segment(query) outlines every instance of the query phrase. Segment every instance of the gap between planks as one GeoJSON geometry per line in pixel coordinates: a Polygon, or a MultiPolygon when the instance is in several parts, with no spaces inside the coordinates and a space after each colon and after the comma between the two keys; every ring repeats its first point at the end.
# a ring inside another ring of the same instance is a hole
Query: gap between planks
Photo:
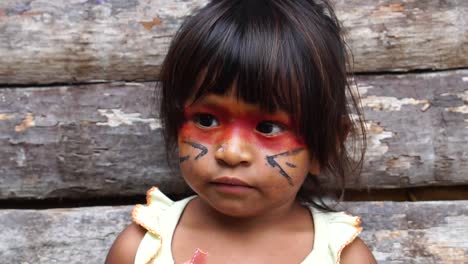
{"type": "MultiPolygon", "coordinates": [[[[435,186],[431,187],[422,187],[395,189],[381,189],[359,190],[348,190],[345,192],[344,201],[356,202],[389,201],[408,202],[429,201],[468,200],[468,186],[435,186]]],[[[41,210],[45,209],[64,208],[89,207],[100,206],[121,206],[139,204],[145,204],[146,195],[135,195],[137,196],[117,197],[99,197],[82,199],[62,198],[55,198],[38,200],[26,199],[10,199],[0,200],[0,209],[36,209],[41,210]]],[[[176,201],[184,197],[180,195],[175,195],[167,194],[172,199],[176,201]]]]}

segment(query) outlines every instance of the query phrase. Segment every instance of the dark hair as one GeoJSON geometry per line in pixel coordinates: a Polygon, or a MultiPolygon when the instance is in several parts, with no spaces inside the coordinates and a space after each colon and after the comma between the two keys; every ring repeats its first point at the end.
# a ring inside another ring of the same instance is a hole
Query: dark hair
{"type": "Polygon", "coordinates": [[[351,93],[346,71],[348,56],[339,23],[330,4],[326,1],[298,0],[214,0],[186,19],[173,40],[163,64],[160,77],[162,88],[161,107],[160,111],[167,154],[173,153],[177,144],[177,133],[184,120],[183,112],[186,101],[191,98],[197,99],[208,93],[225,94],[230,91],[246,102],[259,104],[261,108],[270,111],[280,109],[288,112],[297,122],[296,131],[304,140],[311,154],[319,161],[323,175],[335,176],[336,180],[332,190],[324,188],[316,175],[309,175],[298,194],[298,198],[324,210],[333,210],[321,199],[335,190],[340,190],[342,197],[344,190],[344,177],[352,171],[359,173],[364,153],[365,139],[363,125],[357,94],[351,93]],[[362,142],[360,155],[356,161],[352,161],[344,144],[348,131],[362,142]],[[351,112],[359,118],[351,118],[351,112]],[[231,88],[235,82],[235,89],[231,88]]]}

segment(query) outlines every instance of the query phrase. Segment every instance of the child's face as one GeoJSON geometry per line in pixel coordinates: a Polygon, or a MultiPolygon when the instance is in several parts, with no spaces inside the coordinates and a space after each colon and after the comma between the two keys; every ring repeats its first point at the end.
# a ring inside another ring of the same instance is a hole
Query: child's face
{"type": "Polygon", "coordinates": [[[308,172],[318,175],[319,171],[318,163],[312,159],[304,143],[292,129],[292,120],[287,113],[280,111],[272,114],[261,110],[257,105],[249,104],[232,96],[207,95],[194,103],[187,104],[185,110],[186,121],[179,131],[178,137],[180,165],[182,174],[189,185],[199,196],[202,200],[221,213],[233,216],[242,217],[259,215],[277,208],[283,208],[291,205],[308,172]]]}

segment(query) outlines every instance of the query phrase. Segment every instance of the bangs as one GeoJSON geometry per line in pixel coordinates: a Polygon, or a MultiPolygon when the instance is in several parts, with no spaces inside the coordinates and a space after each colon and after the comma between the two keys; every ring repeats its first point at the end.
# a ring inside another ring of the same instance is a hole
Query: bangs
{"type": "MultiPolygon", "coordinates": [[[[176,90],[190,90],[192,94],[186,94],[182,100],[196,100],[207,94],[224,95],[230,93],[248,103],[257,104],[264,110],[270,112],[281,110],[288,112],[295,117],[299,117],[301,105],[301,87],[306,87],[310,84],[303,83],[312,75],[304,64],[304,58],[310,58],[305,48],[300,46],[304,41],[297,38],[298,34],[294,34],[294,29],[284,22],[286,18],[279,8],[270,1],[229,1],[222,10],[216,19],[210,18],[211,26],[208,30],[191,35],[192,42],[185,42],[187,46],[179,48],[188,54],[183,56],[188,62],[179,61],[177,73],[181,76],[191,76],[187,79],[197,80],[190,84],[183,81],[178,85],[174,85],[176,90]],[[187,89],[186,85],[190,85],[192,89],[187,89]]],[[[208,28],[201,20],[196,28],[208,28]]]]}

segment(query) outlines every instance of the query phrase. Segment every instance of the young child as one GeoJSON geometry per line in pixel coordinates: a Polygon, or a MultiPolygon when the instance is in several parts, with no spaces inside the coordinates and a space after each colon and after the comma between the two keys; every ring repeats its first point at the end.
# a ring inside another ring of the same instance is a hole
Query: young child
{"type": "Polygon", "coordinates": [[[316,263],[376,263],[370,251],[358,236],[362,229],[359,218],[340,212],[335,212],[322,201],[326,194],[318,179],[318,175],[343,183],[352,163],[344,144],[348,134],[356,136],[357,126],[362,126],[360,119],[350,117],[352,110],[359,115],[357,100],[349,90],[346,73],[347,54],[338,22],[328,2],[311,0],[213,0],[185,21],[172,43],[162,67],[161,76],[162,93],[160,110],[169,161],[178,161],[182,175],[196,195],[176,202],[170,200],[155,187],[148,192],[147,205],[137,205],[132,214],[134,222],[118,236],[107,257],[106,263],[244,263],[316,263]]]}

